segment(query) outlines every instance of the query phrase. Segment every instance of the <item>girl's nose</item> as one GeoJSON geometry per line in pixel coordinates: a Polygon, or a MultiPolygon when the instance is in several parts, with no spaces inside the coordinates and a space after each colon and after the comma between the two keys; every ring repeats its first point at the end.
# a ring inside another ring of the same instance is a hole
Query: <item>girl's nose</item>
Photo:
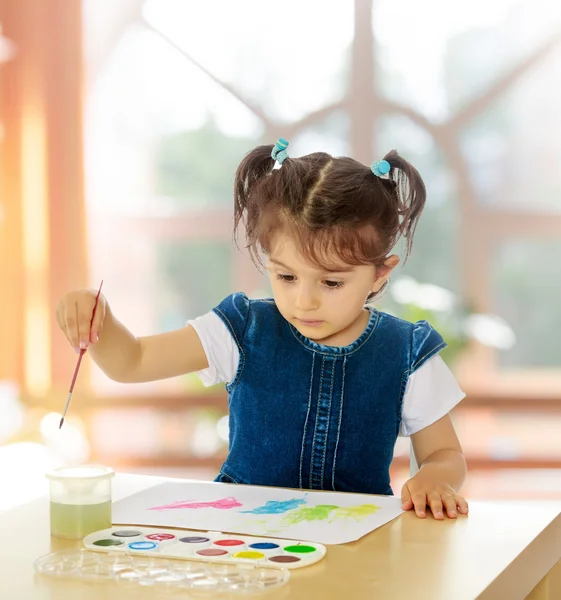
{"type": "Polygon", "coordinates": [[[295,307],[299,310],[305,311],[309,311],[317,309],[319,303],[315,291],[309,286],[302,285],[301,287],[300,285],[295,298],[295,307]]]}

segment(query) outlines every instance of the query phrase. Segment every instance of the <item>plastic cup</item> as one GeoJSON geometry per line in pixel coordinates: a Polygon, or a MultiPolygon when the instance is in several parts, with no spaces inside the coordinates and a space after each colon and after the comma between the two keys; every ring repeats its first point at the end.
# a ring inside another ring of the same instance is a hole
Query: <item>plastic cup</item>
{"type": "Polygon", "coordinates": [[[97,465],[59,467],[46,475],[50,482],[50,519],[51,535],[58,538],[71,539],[81,539],[87,535],[96,531],[110,528],[112,524],[112,502],[111,481],[115,474],[111,468],[97,465]]]}

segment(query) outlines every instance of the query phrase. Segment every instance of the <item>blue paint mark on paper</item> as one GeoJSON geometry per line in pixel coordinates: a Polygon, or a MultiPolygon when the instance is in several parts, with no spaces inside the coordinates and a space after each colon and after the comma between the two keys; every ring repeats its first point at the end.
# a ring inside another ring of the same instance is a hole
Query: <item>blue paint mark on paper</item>
{"type": "Polygon", "coordinates": [[[306,504],[306,498],[300,499],[293,499],[285,501],[278,501],[270,500],[265,503],[265,505],[258,507],[252,510],[240,511],[241,513],[258,514],[280,514],[299,508],[302,504],[306,504]]]}

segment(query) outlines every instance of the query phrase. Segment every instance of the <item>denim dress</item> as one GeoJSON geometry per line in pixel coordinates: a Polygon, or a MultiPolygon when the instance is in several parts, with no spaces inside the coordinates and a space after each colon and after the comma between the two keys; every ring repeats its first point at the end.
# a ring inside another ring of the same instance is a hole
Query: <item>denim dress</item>
{"type": "Polygon", "coordinates": [[[249,300],[245,294],[237,293],[224,299],[214,310],[230,331],[239,349],[240,357],[236,376],[226,386],[229,398],[229,452],[215,481],[231,483],[392,495],[389,470],[400,428],[402,404],[408,376],[446,345],[441,336],[425,321],[411,323],[371,308],[368,325],[358,339],[345,347],[333,347],[314,342],[300,333],[281,315],[272,299],[249,300]]]}

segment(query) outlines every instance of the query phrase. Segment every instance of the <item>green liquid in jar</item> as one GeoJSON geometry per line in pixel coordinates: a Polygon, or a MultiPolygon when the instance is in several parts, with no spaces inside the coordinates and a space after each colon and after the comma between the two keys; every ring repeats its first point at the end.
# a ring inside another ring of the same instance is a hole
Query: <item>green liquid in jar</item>
{"type": "Polygon", "coordinates": [[[79,504],[64,504],[53,502],[50,503],[50,513],[51,535],[58,538],[75,539],[81,539],[90,533],[100,530],[110,528],[112,524],[111,519],[111,501],[107,501],[102,503],[81,505],[79,504]]]}

